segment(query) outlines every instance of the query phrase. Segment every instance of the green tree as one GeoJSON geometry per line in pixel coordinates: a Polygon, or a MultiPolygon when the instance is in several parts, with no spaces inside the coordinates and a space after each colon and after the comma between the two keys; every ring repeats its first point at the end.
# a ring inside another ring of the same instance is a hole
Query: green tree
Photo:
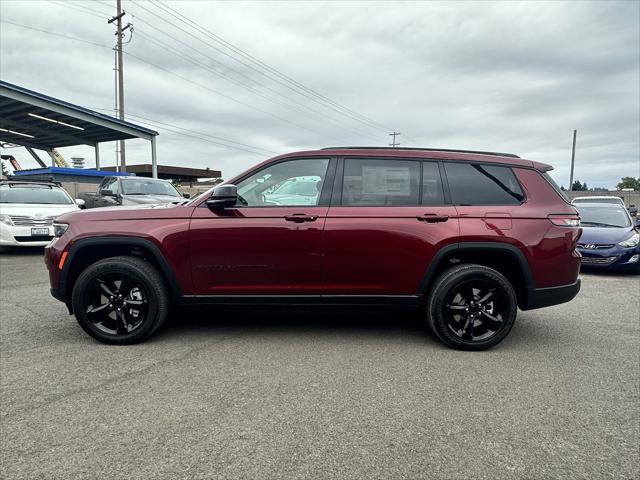
{"type": "Polygon", "coordinates": [[[633,189],[635,191],[640,191],[640,178],[630,177],[632,176],[622,177],[621,181],[617,185],[618,190],[629,188],[633,189]]]}
{"type": "Polygon", "coordinates": [[[584,184],[579,181],[580,180],[575,180],[572,186],[571,190],[574,191],[581,191],[588,190],[588,188],[586,182],[584,184]]]}

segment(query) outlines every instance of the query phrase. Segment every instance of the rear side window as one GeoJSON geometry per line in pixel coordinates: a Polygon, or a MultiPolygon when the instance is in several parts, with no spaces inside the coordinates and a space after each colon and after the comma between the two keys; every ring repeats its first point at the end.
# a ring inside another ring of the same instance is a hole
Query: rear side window
{"type": "Polygon", "coordinates": [[[444,163],[453,203],[460,205],[505,205],[520,204],[525,197],[510,167],[464,163],[444,163]]]}
{"type": "Polygon", "coordinates": [[[422,204],[429,205],[440,205],[444,204],[444,196],[441,177],[439,168],[437,162],[423,162],[422,195],[422,204]]]}
{"type": "Polygon", "coordinates": [[[345,159],[342,199],[342,205],[375,206],[407,206],[419,204],[420,186],[420,163],[416,161],[388,160],[379,159],[345,159]]]}

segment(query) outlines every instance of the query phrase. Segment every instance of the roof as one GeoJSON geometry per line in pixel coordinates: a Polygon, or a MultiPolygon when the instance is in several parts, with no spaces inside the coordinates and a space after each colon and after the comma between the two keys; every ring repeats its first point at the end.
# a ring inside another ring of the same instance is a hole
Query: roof
{"type": "MultiPolygon", "coordinates": [[[[221,178],[221,172],[217,170],[190,168],[162,165],[158,165],[158,178],[165,179],[173,179],[194,180],[200,178],[221,178]]],[[[152,173],[152,166],[149,164],[138,164],[134,165],[127,165],[127,172],[133,173],[139,176],[146,176],[150,177],[152,173]]],[[[104,167],[103,171],[115,171],[115,167],[104,167]]]]}
{"type": "Polygon", "coordinates": [[[35,175],[59,175],[63,176],[67,175],[72,176],[89,176],[87,177],[95,176],[99,177],[110,176],[130,176],[132,173],[124,172],[117,172],[101,170],[72,168],[54,167],[49,167],[45,168],[30,169],[22,170],[18,170],[13,173],[13,177],[27,177],[35,175]]]}
{"type": "Polygon", "coordinates": [[[549,165],[520,158],[511,154],[502,154],[487,152],[472,151],[445,149],[400,148],[356,147],[333,147],[319,150],[293,152],[278,156],[263,163],[265,163],[290,157],[298,157],[302,156],[313,157],[341,156],[356,157],[394,157],[428,159],[443,159],[502,164],[535,168],[542,171],[547,171],[554,168],[549,165]]]}
{"type": "Polygon", "coordinates": [[[151,139],[159,134],[154,130],[121,120],[0,80],[0,141],[7,142],[44,150],[50,150],[54,148],[84,144],[93,146],[98,143],[135,138],[151,139]]]}
{"type": "Polygon", "coordinates": [[[467,153],[516,158],[521,158],[517,155],[508,153],[469,150],[449,149],[422,147],[377,147],[355,146],[350,146],[348,147],[326,147],[321,150],[360,150],[364,149],[387,150],[421,151],[438,152],[444,152],[467,153]]]}

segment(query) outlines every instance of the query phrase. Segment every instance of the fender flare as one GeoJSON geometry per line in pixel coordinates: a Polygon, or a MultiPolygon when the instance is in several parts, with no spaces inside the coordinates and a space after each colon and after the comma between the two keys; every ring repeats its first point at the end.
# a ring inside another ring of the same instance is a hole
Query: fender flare
{"type": "Polygon", "coordinates": [[[176,277],[159,247],[150,240],[144,238],[132,236],[107,236],[109,237],[89,238],[84,238],[77,241],[72,244],[68,251],[68,255],[60,275],[59,292],[66,292],[67,288],[67,281],[75,256],[85,248],[102,245],[115,246],[113,245],[139,247],[149,251],[159,266],[162,274],[166,278],[173,297],[178,298],[181,296],[181,289],[176,277]]]}
{"type": "Polygon", "coordinates": [[[499,242],[462,242],[443,246],[435,255],[427,268],[419,285],[417,294],[425,296],[434,278],[437,270],[444,257],[454,252],[477,251],[483,251],[487,252],[494,251],[506,252],[517,261],[524,278],[525,283],[526,295],[535,288],[532,274],[528,263],[524,255],[520,249],[513,245],[499,242]]]}

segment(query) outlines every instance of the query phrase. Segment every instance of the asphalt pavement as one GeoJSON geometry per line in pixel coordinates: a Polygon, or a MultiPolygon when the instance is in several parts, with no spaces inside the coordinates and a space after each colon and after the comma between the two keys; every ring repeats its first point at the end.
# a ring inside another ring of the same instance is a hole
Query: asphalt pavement
{"type": "Polygon", "coordinates": [[[296,478],[341,479],[639,479],[640,458],[640,277],[585,273],[581,294],[570,304],[521,313],[509,337],[494,350],[476,353],[454,351],[443,346],[429,333],[418,316],[401,312],[338,313],[334,312],[225,310],[178,312],[169,325],[144,344],[123,347],[103,346],[84,334],[63,305],[51,297],[41,250],[0,252],[0,349],[1,479],[211,479],[215,478],[290,479],[296,478]]]}

